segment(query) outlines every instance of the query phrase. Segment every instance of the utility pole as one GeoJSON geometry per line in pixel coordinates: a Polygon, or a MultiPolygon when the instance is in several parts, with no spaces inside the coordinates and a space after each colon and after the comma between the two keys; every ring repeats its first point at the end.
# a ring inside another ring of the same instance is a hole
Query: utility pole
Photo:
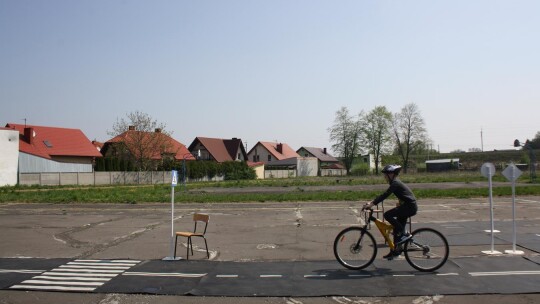
{"type": "Polygon", "coordinates": [[[481,133],[480,131],[481,135],[481,151],[484,152],[483,141],[483,130],[481,127],[481,133]]]}

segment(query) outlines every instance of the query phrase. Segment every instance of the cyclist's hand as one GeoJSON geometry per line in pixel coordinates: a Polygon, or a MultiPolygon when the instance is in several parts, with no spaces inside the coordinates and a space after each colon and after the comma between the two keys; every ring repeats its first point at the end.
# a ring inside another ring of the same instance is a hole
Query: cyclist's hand
{"type": "Polygon", "coordinates": [[[368,202],[370,203],[366,203],[363,207],[362,209],[364,210],[369,209],[371,209],[373,206],[372,202],[368,202]]]}

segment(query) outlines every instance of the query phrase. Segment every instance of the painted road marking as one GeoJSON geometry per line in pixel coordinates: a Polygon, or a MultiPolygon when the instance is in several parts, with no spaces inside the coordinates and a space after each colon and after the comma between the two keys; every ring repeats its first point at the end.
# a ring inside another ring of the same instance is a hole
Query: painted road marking
{"type": "Polygon", "coordinates": [[[517,275],[540,275],[540,271],[502,271],[498,272],[470,272],[469,274],[472,276],[498,276],[517,275]]]}
{"type": "Polygon", "coordinates": [[[238,275],[216,275],[217,278],[238,278],[238,275]]]}
{"type": "Polygon", "coordinates": [[[0,273],[28,273],[35,274],[33,273],[39,274],[45,271],[46,270],[36,270],[18,269],[0,269],[0,273]]]}
{"type": "Polygon", "coordinates": [[[304,275],[304,278],[324,278],[328,276],[326,274],[314,275],[310,274],[308,275],[304,275]]]}
{"type": "Polygon", "coordinates": [[[259,276],[262,278],[281,278],[284,276],[282,275],[277,274],[267,275],[263,275],[265,274],[259,276]]]}
{"type": "Polygon", "coordinates": [[[128,276],[148,276],[153,277],[151,276],[162,277],[177,277],[194,278],[198,278],[203,277],[207,275],[207,273],[192,273],[194,274],[186,273],[163,273],[143,272],[125,272],[121,275],[128,276]]]}
{"type": "Polygon", "coordinates": [[[87,292],[92,291],[139,263],[141,261],[133,260],[76,260],[48,271],[43,271],[38,275],[33,277],[18,284],[11,286],[10,289],[40,290],[63,291],[76,291],[87,292]]]}

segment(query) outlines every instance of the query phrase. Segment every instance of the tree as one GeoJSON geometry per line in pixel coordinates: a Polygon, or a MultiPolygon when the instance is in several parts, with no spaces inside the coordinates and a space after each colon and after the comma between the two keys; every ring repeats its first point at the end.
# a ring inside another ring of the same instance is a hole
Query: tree
{"type": "Polygon", "coordinates": [[[538,132],[537,132],[535,136],[529,143],[530,144],[532,149],[540,149],[540,131],[538,132]]]}
{"type": "Polygon", "coordinates": [[[360,136],[360,125],[361,127],[363,113],[360,113],[356,119],[349,114],[349,110],[345,107],[343,107],[337,111],[333,126],[328,129],[330,136],[330,141],[333,142],[332,149],[342,158],[348,174],[349,174],[352,167],[353,160],[359,152],[360,148],[359,140],[360,136]]]}
{"type": "Polygon", "coordinates": [[[170,138],[171,134],[165,130],[166,125],[163,123],[159,123],[147,114],[139,111],[126,113],[126,118],[118,119],[108,134],[114,137],[122,136],[121,140],[116,148],[116,155],[121,158],[127,158],[133,161],[136,169],[142,171],[154,169],[156,160],[164,160],[169,156],[171,147],[170,138]]]}
{"type": "Polygon", "coordinates": [[[425,127],[425,123],[416,104],[411,103],[404,106],[400,112],[394,115],[393,128],[394,134],[396,141],[396,148],[403,162],[403,169],[406,174],[409,166],[409,158],[411,154],[417,147],[424,146],[427,141],[427,133],[425,127]]]}
{"type": "Polygon", "coordinates": [[[361,138],[363,147],[366,147],[370,154],[373,154],[375,161],[375,173],[378,175],[381,155],[390,152],[392,143],[391,141],[392,137],[392,113],[387,110],[385,106],[378,106],[366,115],[364,123],[361,128],[362,135],[361,138]]]}

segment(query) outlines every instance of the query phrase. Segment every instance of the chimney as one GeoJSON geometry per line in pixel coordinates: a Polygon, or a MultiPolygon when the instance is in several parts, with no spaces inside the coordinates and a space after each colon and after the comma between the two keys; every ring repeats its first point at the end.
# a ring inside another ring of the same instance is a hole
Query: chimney
{"type": "Polygon", "coordinates": [[[24,138],[27,143],[32,144],[33,144],[34,133],[35,133],[33,128],[31,127],[25,127],[24,130],[24,138]]]}
{"type": "Polygon", "coordinates": [[[135,131],[135,126],[129,126],[128,129],[130,131],[135,131]]]}
{"type": "Polygon", "coordinates": [[[327,148],[323,148],[323,152],[326,156],[327,152],[327,148]]]}
{"type": "Polygon", "coordinates": [[[162,131],[162,129],[160,128],[156,128],[155,131],[155,133],[161,133],[162,131]]]}
{"type": "Polygon", "coordinates": [[[282,154],[283,152],[283,147],[282,143],[278,143],[280,144],[277,144],[277,152],[282,154]]]}

